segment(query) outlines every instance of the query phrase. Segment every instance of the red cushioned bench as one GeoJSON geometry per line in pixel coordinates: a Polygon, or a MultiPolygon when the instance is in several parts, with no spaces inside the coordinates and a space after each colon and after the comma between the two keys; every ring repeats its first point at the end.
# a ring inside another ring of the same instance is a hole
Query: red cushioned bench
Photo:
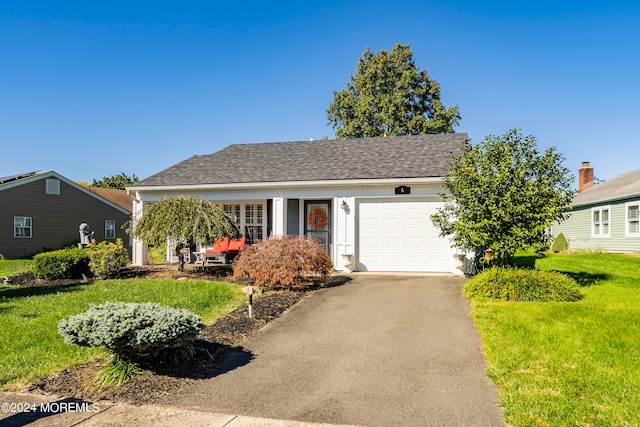
{"type": "Polygon", "coordinates": [[[216,242],[212,247],[207,247],[201,257],[203,266],[210,260],[219,263],[228,264],[232,262],[235,257],[245,249],[246,245],[246,238],[234,239],[233,240],[227,237],[223,237],[216,242]]]}

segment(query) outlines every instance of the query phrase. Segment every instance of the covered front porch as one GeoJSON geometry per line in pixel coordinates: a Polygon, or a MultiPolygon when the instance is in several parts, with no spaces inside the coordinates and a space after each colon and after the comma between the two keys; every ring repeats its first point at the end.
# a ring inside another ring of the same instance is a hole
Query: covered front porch
{"type": "MultiPolygon", "coordinates": [[[[227,214],[239,228],[248,245],[253,244],[273,236],[294,235],[316,239],[330,256],[337,270],[350,271],[342,257],[343,253],[349,255],[348,259],[353,259],[353,235],[349,235],[347,229],[353,230],[353,223],[349,228],[348,221],[354,222],[347,198],[332,197],[312,198],[299,198],[276,197],[263,199],[207,199],[227,214]]],[[[133,259],[135,265],[148,265],[146,244],[134,240],[133,259]]],[[[166,254],[168,262],[179,262],[174,250],[175,242],[169,240],[166,254]]],[[[196,245],[192,252],[204,252],[208,246],[196,245]]],[[[145,200],[135,204],[141,207],[153,202],[145,200]]],[[[137,215],[143,214],[141,208],[137,215]]]]}

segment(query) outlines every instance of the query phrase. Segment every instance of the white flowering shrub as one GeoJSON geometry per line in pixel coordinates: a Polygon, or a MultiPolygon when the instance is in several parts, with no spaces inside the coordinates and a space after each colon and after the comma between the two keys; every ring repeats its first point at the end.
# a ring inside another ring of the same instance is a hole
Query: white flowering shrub
{"type": "Polygon", "coordinates": [[[66,343],[92,347],[102,346],[119,356],[132,360],[139,360],[161,358],[167,350],[177,359],[183,359],[193,354],[192,343],[204,326],[201,317],[185,309],[178,309],[153,303],[138,303],[108,302],[102,305],[91,305],[90,309],[61,321],[58,326],[58,332],[63,336],[66,343]]]}

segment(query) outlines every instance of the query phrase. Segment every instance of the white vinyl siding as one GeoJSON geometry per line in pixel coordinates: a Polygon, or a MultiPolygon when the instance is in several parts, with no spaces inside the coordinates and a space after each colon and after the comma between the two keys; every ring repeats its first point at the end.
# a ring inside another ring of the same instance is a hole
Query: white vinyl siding
{"type": "Polygon", "coordinates": [[[32,238],[32,217],[14,216],[14,238],[32,238]]]}
{"type": "Polygon", "coordinates": [[[611,225],[610,220],[611,206],[603,206],[591,209],[592,215],[592,238],[606,238],[610,237],[611,233],[611,225]]]}

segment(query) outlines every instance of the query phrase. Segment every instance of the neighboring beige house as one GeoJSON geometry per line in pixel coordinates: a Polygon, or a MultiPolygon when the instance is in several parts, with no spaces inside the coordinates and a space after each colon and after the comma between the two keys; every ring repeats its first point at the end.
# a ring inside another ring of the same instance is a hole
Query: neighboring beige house
{"type": "MultiPolygon", "coordinates": [[[[320,241],[338,269],[364,271],[447,272],[460,274],[460,258],[448,239],[440,236],[430,217],[444,204],[439,194],[443,191],[442,176],[448,172],[450,158],[464,154],[468,139],[465,133],[295,142],[235,144],[213,154],[193,156],[127,188],[135,196],[134,217],[141,215],[146,204],[173,196],[193,196],[212,201],[234,219],[249,243],[279,235],[306,235],[320,241]]],[[[133,240],[133,263],[146,264],[146,246],[141,242],[133,240]]]]}
{"type": "Polygon", "coordinates": [[[601,250],[612,252],[631,252],[640,250],[640,170],[623,174],[594,186],[594,172],[589,163],[585,162],[579,172],[579,186],[580,192],[573,198],[573,207],[567,220],[553,226],[552,233],[554,237],[563,233],[569,244],[570,249],[601,250]]]}
{"type": "MultiPolygon", "coordinates": [[[[125,246],[130,250],[130,238],[121,227],[130,220],[132,201],[129,197],[129,208],[120,205],[95,192],[89,190],[53,171],[47,172],[33,172],[0,178],[0,253],[6,258],[23,258],[48,250],[55,250],[79,241],[79,225],[86,222],[94,232],[94,239],[99,242],[104,240],[113,241],[117,238],[121,238],[125,246]]],[[[117,196],[109,190],[111,198],[118,197],[120,201],[123,194],[128,198],[125,191],[119,191],[117,196]]]]}

